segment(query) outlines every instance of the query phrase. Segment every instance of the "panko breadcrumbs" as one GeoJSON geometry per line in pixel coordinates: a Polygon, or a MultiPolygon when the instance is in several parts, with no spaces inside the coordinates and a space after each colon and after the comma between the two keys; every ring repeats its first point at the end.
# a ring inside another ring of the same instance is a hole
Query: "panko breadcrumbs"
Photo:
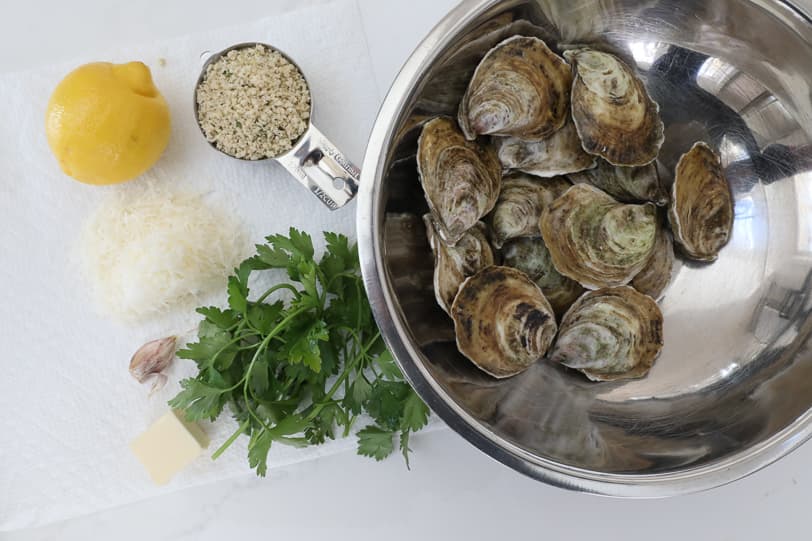
{"type": "Polygon", "coordinates": [[[309,89],[301,72],[279,52],[260,45],[253,47],[232,50],[208,66],[204,78],[197,90],[198,120],[206,138],[224,152],[237,158],[252,160],[277,157],[290,150],[308,127],[311,107],[309,89]]]}

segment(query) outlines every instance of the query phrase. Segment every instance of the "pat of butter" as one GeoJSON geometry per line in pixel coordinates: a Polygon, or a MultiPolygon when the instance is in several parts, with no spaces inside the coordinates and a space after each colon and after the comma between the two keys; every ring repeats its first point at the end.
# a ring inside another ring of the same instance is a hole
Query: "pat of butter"
{"type": "Polygon", "coordinates": [[[208,445],[208,439],[200,427],[195,423],[188,422],[184,420],[181,413],[171,410],[161,417],[143,433],[131,442],[130,446],[132,451],[148,472],[154,483],[161,485],[168,483],[174,475],[191,463],[208,445]]]}

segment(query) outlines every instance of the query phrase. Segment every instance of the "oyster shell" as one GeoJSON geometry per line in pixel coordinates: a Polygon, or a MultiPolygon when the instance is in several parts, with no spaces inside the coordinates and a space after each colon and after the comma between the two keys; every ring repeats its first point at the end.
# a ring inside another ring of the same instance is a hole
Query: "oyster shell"
{"type": "Polygon", "coordinates": [[[502,173],[495,150],[491,147],[467,141],[450,118],[440,117],[425,123],[418,142],[417,164],[422,186],[439,235],[447,243],[453,245],[495,205],[500,191],[502,173]]]}
{"type": "Polygon", "coordinates": [[[539,221],[543,210],[564,193],[572,185],[561,177],[546,179],[535,178],[525,174],[515,174],[503,178],[501,191],[497,202],[489,218],[494,246],[500,248],[508,239],[527,236],[540,236],[539,221]]]}
{"type": "Polygon", "coordinates": [[[480,270],[494,264],[494,255],[486,235],[486,226],[480,222],[466,232],[455,246],[448,246],[441,239],[434,228],[431,216],[427,214],[423,217],[426,227],[429,243],[434,255],[434,275],[433,279],[435,295],[438,303],[443,310],[449,313],[460,286],[467,277],[471,276],[480,270]]]}
{"type": "Polygon", "coordinates": [[[575,281],[560,274],[554,267],[548,250],[542,238],[538,237],[532,238],[526,237],[511,240],[506,243],[502,251],[504,266],[514,268],[528,275],[541,289],[556,314],[560,319],[567,310],[585,291],[583,287],[575,281]]]}
{"type": "Polygon", "coordinates": [[[515,14],[506,12],[489,20],[466,34],[466,42],[438,59],[439,65],[420,92],[415,109],[434,115],[454,115],[458,112],[460,101],[466,90],[476,68],[483,57],[499,43],[514,35],[536,36],[541,37],[545,34],[543,29],[523,19],[514,20],[515,14]]]}
{"type": "Polygon", "coordinates": [[[550,177],[580,172],[595,167],[597,163],[596,158],[583,150],[581,143],[573,122],[570,118],[563,127],[547,138],[539,141],[527,141],[514,137],[503,137],[495,139],[500,160],[504,170],[516,170],[542,177],[550,177]]]}
{"type": "Polygon", "coordinates": [[[563,59],[550,50],[542,40],[534,37],[514,36],[503,41],[486,54],[475,71],[460,105],[458,120],[464,134],[470,141],[481,135],[514,136],[529,140],[538,140],[547,137],[564,126],[569,108],[569,98],[572,76],[570,67],[563,59]]]}
{"type": "Polygon", "coordinates": [[[582,372],[591,380],[598,382],[645,377],[662,350],[663,342],[663,314],[654,300],[630,287],[625,287],[607,288],[586,293],[569,309],[562,321],[559,334],[549,359],[582,372]]]}
{"type": "Polygon", "coordinates": [[[452,306],[458,350],[483,371],[497,378],[509,377],[522,372],[545,355],[555,336],[557,327],[553,310],[539,287],[520,271],[506,267],[491,266],[465,280],[452,306]]]}
{"type": "Polygon", "coordinates": [[[659,115],[659,107],[649,96],[643,84],[630,67],[614,55],[585,48],[564,51],[565,58],[576,67],[576,75],[572,90],[572,116],[584,148],[588,153],[600,156],[612,164],[622,166],[640,166],[648,164],[655,160],[664,141],[664,127],[659,115]]]}
{"type": "Polygon", "coordinates": [[[734,205],[730,187],[724,175],[719,155],[704,143],[698,142],[679,161],[672,190],[672,202],[669,211],[669,218],[675,239],[688,257],[702,261],[715,261],[719,252],[730,240],[734,219],[734,205]]]}
{"type": "Polygon", "coordinates": [[[549,250],[556,269],[562,274],[578,282],[589,289],[626,285],[645,267],[654,248],[658,227],[657,211],[653,204],[635,205],[620,203],[602,191],[588,184],[576,184],[544,211],[540,223],[542,236],[549,250]]]}
{"type": "Polygon", "coordinates": [[[623,202],[652,202],[659,206],[665,206],[668,202],[668,195],[666,190],[662,185],[655,163],[640,167],[625,167],[613,166],[604,160],[600,160],[596,168],[568,175],[568,179],[574,183],[587,183],[599,188],[616,199],[623,202]]]}
{"type": "Polygon", "coordinates": [[[654,249],[648,262],[641,272],[636,275],[630,284],[640,292],[658,300],[671,281],[675,259],[672,237],[666,229],[661,228],[657,236],[654,249]]]}

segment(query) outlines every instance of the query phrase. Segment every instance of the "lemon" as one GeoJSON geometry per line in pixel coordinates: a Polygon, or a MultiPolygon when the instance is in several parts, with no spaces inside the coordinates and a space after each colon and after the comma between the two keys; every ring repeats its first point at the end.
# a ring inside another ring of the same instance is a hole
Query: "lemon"
{"type": "Polygon", "coordinates": [[[149,68],[141,62],[131,62],[124,64],[98,62],[80,66],[65,77],[55,89],[48,104],[46,118],[46,132],[49,145],[64,172],[75,179],[88,184],[114,184],[135,178],[153,166],[166,148],[170,133],[170,116],[167,103],[154,84],[149,68]]]}

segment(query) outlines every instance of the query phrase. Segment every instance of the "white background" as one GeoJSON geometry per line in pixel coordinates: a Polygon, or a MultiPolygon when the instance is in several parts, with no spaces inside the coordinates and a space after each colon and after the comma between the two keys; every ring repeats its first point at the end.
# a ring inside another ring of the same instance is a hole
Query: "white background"
{"type": "MultiPolygon", "coordinates": [[[[529,480],[489,459],[448,430],[415,438],[411,473],[397,457],[378,465],[348,453],[275,471],[263,480],[248,477],[190,490],[32,531],[0,534],[2,541],[107,539],[149,541],[189,539],[203,541],[228,538],[313,539],[328,536],[333,539],[485,539],[490,538],[595,539],[628,541],[810,539],[808,502],[812,496],[812,445],[808,445],[781,461],[747,479],[707,493],[660,501],[621,501],[570,493],[529,480]]],[[[316,3],[322,0],[137,0],[116,3],[108,0],[33,1],[3,2],[0,18],[0,73],[49,64],[96,52],[102,55],[107,47],[170,37],[269,16],[280,7],[316,3]]],[[[454,0],[359,0],[367,31],[378,88],[387,88],[403,61],[436,21],[454,4],[454,0]]]]}

